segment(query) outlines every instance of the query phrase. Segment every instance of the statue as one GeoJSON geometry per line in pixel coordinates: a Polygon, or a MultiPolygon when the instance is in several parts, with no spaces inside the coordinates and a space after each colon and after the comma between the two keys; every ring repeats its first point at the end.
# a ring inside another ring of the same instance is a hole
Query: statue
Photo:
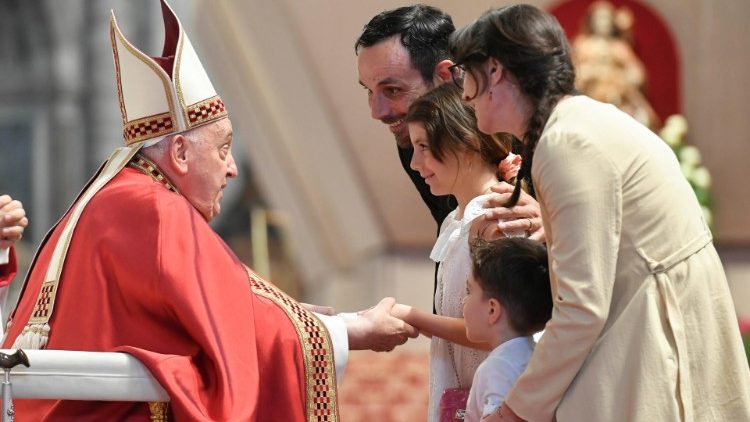
{"type": "Polygon", "coordinates": [[[617,9],[607,1],[596,1],[589,7],[585,21],[581,31],[573,40],[573,56],[577,73],[576,85],[581,92],[597,100],[613,104],[653,130],[658,129],[660,123],[658,117],[643,93],[646,77],[645,67],[632,48],[632,33],[634,21],[632,12],[625,7],[617,9]]]}

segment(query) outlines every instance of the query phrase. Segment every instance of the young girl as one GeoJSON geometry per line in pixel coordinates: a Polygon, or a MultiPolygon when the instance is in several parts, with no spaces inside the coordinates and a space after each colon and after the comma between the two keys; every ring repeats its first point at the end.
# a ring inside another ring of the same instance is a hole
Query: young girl
{"type": "Polygon", "coordinates": [[[501,161],[507,157],[510,147],[510,139],[482,134],[477,128],[473,109],[460,99],[460,89],[450,84],[445,84],[434,89],[412,103],[406,118],[414,151],[411,167],[420,173],[434,195],[454,195],[458,204],[457,208],[447,216],[442,224],[439,236],[430,255],[431,259],[439,263],[435,302],[436,315],[424,312],[402,305],[394,306],[394,314],[433,338],[431,342],[429,422],[438,421],[440,397],[447,388],[470,388],[475,369],[486,356],[490,346],[485,343],[473,343],[466,338],[465,325],[462,316],[462,300],[466,294],[465,283],[472,269],[468,243],[470,223],[477,217],[483,215],[483,206],[491,187],[501,181],[498,172],[501,161]]]}

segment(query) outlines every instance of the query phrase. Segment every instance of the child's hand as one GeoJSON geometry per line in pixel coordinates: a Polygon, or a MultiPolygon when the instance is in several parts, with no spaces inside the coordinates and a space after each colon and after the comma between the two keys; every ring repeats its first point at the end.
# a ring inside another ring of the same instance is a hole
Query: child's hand
{"type": "Polygon", "coordinates": [[[391,315],[396,318],[400,319],[407,322],[408,316],[411,311],[411,306],[397,303],[393,307],[391,311],[391,315]]]}

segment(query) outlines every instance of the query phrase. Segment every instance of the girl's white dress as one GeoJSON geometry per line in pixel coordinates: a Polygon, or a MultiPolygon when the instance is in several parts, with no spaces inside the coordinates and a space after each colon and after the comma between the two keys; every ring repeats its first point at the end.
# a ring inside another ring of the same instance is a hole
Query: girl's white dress
{"type": "MultiPolygon", "coordinates": [[[[466,283],[471,271],[471,261],[468,240],[471,222],[484,212],[483,206],[489,195],[483,195],[475,198],[466,206],[462,220],[456,220],[456,210],[452,211],[442,223],[440,233],[430,256],[433,261],[439,262],[437,290],[435,296],[435,306],[437,314],[452,317],[463,317],[462,308],[462,301],[466,293],[466,283]]],[[[433,335],[430,350],[430,388],[428,422],[435,422],[439,421],[439,401],[446,388],[470,388],[476,369],[489,353],[451,343],[433,335]],[[451,347],[455,361],[455,371],[451,356],[451,347]]]]}

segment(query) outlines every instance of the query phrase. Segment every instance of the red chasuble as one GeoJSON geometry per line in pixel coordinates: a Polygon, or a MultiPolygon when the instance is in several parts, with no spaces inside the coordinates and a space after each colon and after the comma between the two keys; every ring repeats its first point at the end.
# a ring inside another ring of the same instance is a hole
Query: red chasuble
{"type": "Polygon", "coordinates": [[[7,264],[0,265],[0,288],[9,286],[13,279],[17,271],[17,264],[15,252],[14,247],[11,247],[9,251],[9,260],[7,264]]]}
{"type": "MultiPolygon", "coordinates": [[[[81,216],[70,246],[58,289],[47,349],[128,352],[145,364],[170,396],[169,411],[170,421],[338,421],[332,351],[329,347],[310,352],[308,342],[331,344],[326,331],[318,334],[318,339],[307,340],[299,334],[299,317],[317,319],[267,283],[247,274],[246,268],[185,198],[172,192],[137,169],[126,168],[93,197],[81,216]],[[321,354],[330,365],[320,365],[321,354]]],[[[16,421],[148,421],[148,403],[15,400],[16,421]]],[[[17,307],[4,347],[10,347],[30,317],[55,244],[68,217],[64,218],[41,248],[17,307]]]]}

